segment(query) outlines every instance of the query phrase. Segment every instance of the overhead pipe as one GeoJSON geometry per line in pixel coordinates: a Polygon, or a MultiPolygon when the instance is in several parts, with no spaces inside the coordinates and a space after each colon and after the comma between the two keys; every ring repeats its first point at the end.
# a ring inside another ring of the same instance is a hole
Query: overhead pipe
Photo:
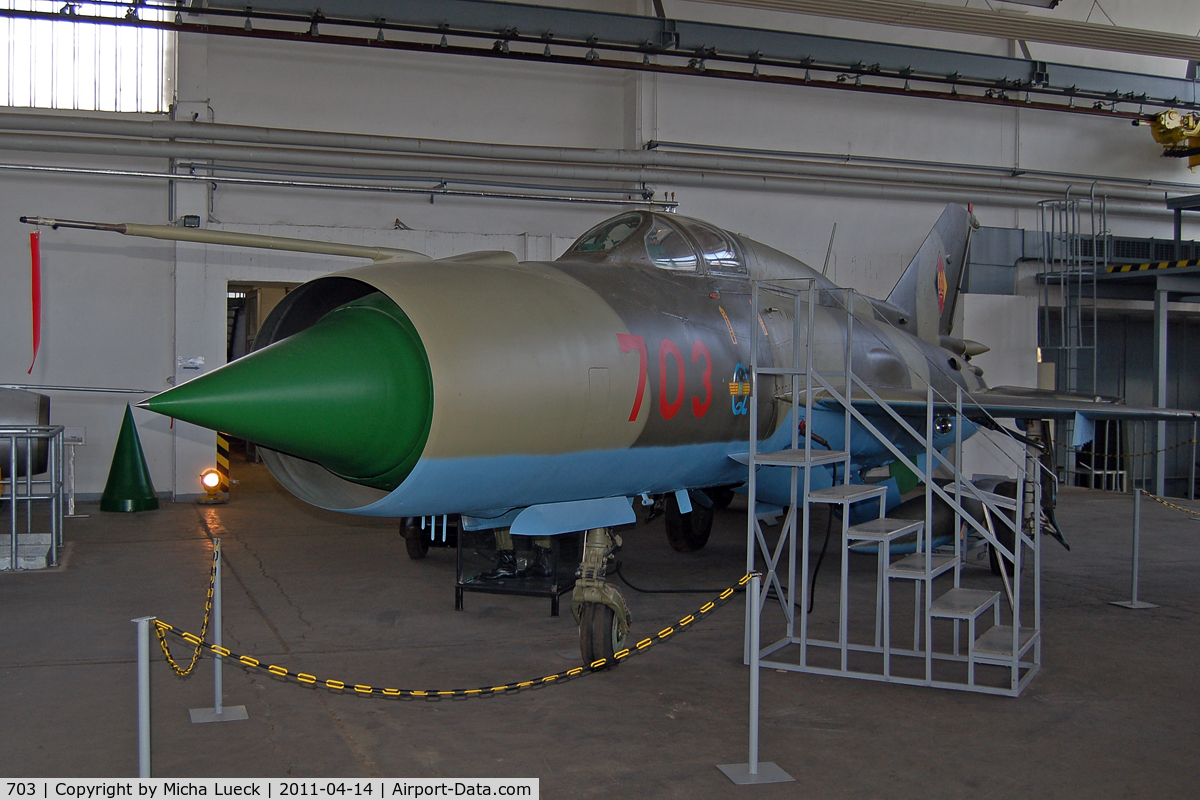
{"type": "MultiPolygon", "coordinates": [[[[1034,208],[1038,199],[1013,193],[973,191],[955,191],[892,185],[796,179],[786,187],[777,182],[764,186],[755,186],[749,181],[740,184],[730,181],[715,183],[716,176],[710,176],[709,180],[687,181],[686,177],[672,185],[733,190],[761,189],[807,195],[819,195],[895,201],[910,201],[975,203],[1014,208],[1034,208]]],[[[205,182],[259,185],[269,187],[374,192],[383,191],[425,195],[430,194],[524,200],[559,200],[570,202],[674,208],[679,204],[674,202],[629,200],[625,201],[582,198],[433,189],[406,190],[358,184],[264,180],[106,169],[70,168],[39,165],[0,164],[0,171],[19,171],[158,180],[189,180],[205,182]]],[[[1111,203],[1107,204],[1110,211],[1124,215],[1157,218],[1170,214],[1164,207],[1127,203],[1111,203]]]]}
{"type": "MultiPolygon", "coordinates": [[[[791,158],[722,152],[671,152],[656,150],[604,149],[499,144],[286,129],[180,121],[148,121],[56,116],[22,113],[0,113],[0,129],[133,137],[146,140],[198,140],[196,144],[226,142],[443,157],[564,164],[738,172],[846,179],[902,181],[933,185],[975,186],[998,190],[1026,192],[1044,197],[1062,195],[1073,180],[1106,181],[1102,176],[1066,176],[1061,180],[1036,177],[965,175],[927,165],[890,167],[896,174],[871,173],[882,168],[874,165],[812,163],[791,158]]],[[[1106,185],[1105,194],[1110,198],[1135,202],[1162,202],[1162,190],[1151,187],[1127,187],[1123,182],[1106,185]]],[[[305,164],[318,163],[300,160],[273,161],[265,157],[250,159],[273,163],[305,164]]],[[[230,155],[213,154],[192,157],[248,160],[230,155]]],[[[474,173],[510,176],[515,173],[475,169],[474,173]]],[[[554,177],[543,171],[523,173],[531,177],[554,177]]],[[[1190,191],[1182,184],[1178,191],[1190,191]]]]}
{"type": "MultiPolygon", "coordinates": [[[[0,163],[0,171],[30,172],[42,174],[81,175],[96,177],[144,179],[296,189],[310,189],[358,192],[475,198],[508,199],[543,202],[559,202],[627,207],[634,206],[674,210],[678,204],[674,202],[635,198],[589,197],[582,194],[568,194],[564,192],[584,192],[589,190],[576,187],[529,187],[541,192],[507,192],[473,189],[454,189],[441,184],[427,187],[407,187],[381,183],[369,184],[330,180],[295,180],[209,175],[200,175],[99,168],[65,167],[0,163]],[[563,194],[549,193],[561,190],[563,194]]],[[[635,190],[625,190],[630,195],[642,193],[635,190]]]]}
{"type": "MultiPolygon", "coordinates": [[[[479,159],[356,152],[208,143],[0,133],[0,149],[40,152],[146,158],[219,160],[356,170],[421,172],[433,175],[481,175],[532,178],[547,180],[667,184],[688,186],[794,192],[798,181],[823,181],[880,183],[924,187],[941,191],[1018,193],[1042,198],[1063,195],[1070,186],[1069,182],[1017,177],[958,174],[938,171],[805,162],[789,162],[787,171],[773,172],[739,169],[743,161],[734,159],[722,169],[694,170],[675,168],[479,159]]],[[[1103,191],[1111,200],[1162,205],[1166,194],[1158,190],[1134,187],[1107,187],[1103,191]]]]}

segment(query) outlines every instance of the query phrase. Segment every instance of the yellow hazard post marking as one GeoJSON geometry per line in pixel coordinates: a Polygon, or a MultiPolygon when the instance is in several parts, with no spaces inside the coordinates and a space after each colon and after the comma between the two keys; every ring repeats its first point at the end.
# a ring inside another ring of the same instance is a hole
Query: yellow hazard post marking
{"type": "MultiPolygon", "coordinates": [[[[265,670],[272,675],[304,685],[314,686],[319,684],[332,691],[344,691],[349,686],[356,694],[364,696],[405,697],[435,699],[443,697],[474,697],[519,691],[523,689],[560,683],[581,675],[599,671],[610,665],[631,657],[675,635],[678,630],[674,625],[660,630],[655,637],[646,637],[633,647],[619,650],[610,657],[596,659],[590,663],[537,679],[472,689],[436,690],[409,690],[390,688],[379,689],[367,684],[350,683],[336,679],[323,679],[306,672],[293,672],[284,666],[263,663],[253,656],[236,654],[225,648],[204,642],[204,631],[199,636],[178,629],[167,623],[156,620],[155,625],[164,650],[171,659],[164,639],[167,632],[190,643],[197,643],[197,654],[204,648],[215,654],[233,659],[247,668],[265,670]]],[[[695,613],[680,619],[677,624],[679,630],[684,629],[734,595],[736,587],[729,587],[714,600],[708,602],[695,613]]],[[[173,668],[181,675],[187,675],[191,668],[185,671],[172,661],[173,668]]],[[[737,582],[739,586],[745,585],[752,577],[748,573],[737,582]]]]}

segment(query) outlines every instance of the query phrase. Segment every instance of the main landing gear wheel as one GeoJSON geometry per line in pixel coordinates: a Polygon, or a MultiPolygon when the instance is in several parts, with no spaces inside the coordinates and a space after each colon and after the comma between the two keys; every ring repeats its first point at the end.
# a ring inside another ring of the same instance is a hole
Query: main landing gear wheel
{"type": "Polygon", "coordinates": [[[735,495],[733,488],[723,487],[717,487],[704,490],[705,494],[712,500],[714,510],[718,511],[723,510],[730,505],[735,495]]]}
{"type": "Polygon", "coordinates": [[[422,560],[427,554],[429,549],[429,541],[424,532],[414,523],[416,518],[405,518],[400,525],[400,536],[404,538],[407,553],[411,560],[422,560]]]}
{"type": "Polygon", "coordinates": [[[681,513],[675,494],[670,492],[665,498],[665,525],[669,544],[676,552],[691,552],[703,548],[708,540],[712,529],[714,512],[712,502],[698,490],[688,490],[693,510],[686,514],[681,513]]]}
{"type": "Polygon", "coordinates": [[[613,609],[601,603],[584,603],[581,609],[579,625],[580,648],[584,663],[590,664],[600,659],[608,659],[611,664],[615,653],[624,648],[624,638],[620,634],[618,622],[613,609]]]}
{"type": "Polygon", "coordinates": [[[412,560],[418,560],[422,559],[427,555],[429,547],[428,541],[423,537],[419,538],[413,537],[405,539],[405,544],[408,555],[412,560]]]}

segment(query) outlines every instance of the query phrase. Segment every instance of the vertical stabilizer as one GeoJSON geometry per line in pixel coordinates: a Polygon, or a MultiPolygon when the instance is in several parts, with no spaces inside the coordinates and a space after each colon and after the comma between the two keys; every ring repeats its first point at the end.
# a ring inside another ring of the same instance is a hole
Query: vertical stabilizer
{"type": "Polygon", "coordinates": [[[960,205],[950,204],[946,208],[887,298],[887,302],[909,313],[915,322],[915,332],[921,339],[937,344],[941,335],[950,335],[954,311],[964,272],[964,265],[971,231],[979,225],[972,213],[960,205]]]}

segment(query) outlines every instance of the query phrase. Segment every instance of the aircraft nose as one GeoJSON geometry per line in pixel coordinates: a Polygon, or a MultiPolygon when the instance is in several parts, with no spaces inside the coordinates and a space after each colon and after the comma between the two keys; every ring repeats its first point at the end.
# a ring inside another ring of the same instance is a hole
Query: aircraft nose
{"type": "Polygon", "coordinates": [[[312,461],[348,480],[390,491],[402,482],[420,457],[430,430],[433,406],[432,379],[426,350],[410,321],[395,303],[378,293],[335,308],[310,327],[200,377],[155,396],[143,403],[149,410],[254,442],[270,449],[312,461]]]}

